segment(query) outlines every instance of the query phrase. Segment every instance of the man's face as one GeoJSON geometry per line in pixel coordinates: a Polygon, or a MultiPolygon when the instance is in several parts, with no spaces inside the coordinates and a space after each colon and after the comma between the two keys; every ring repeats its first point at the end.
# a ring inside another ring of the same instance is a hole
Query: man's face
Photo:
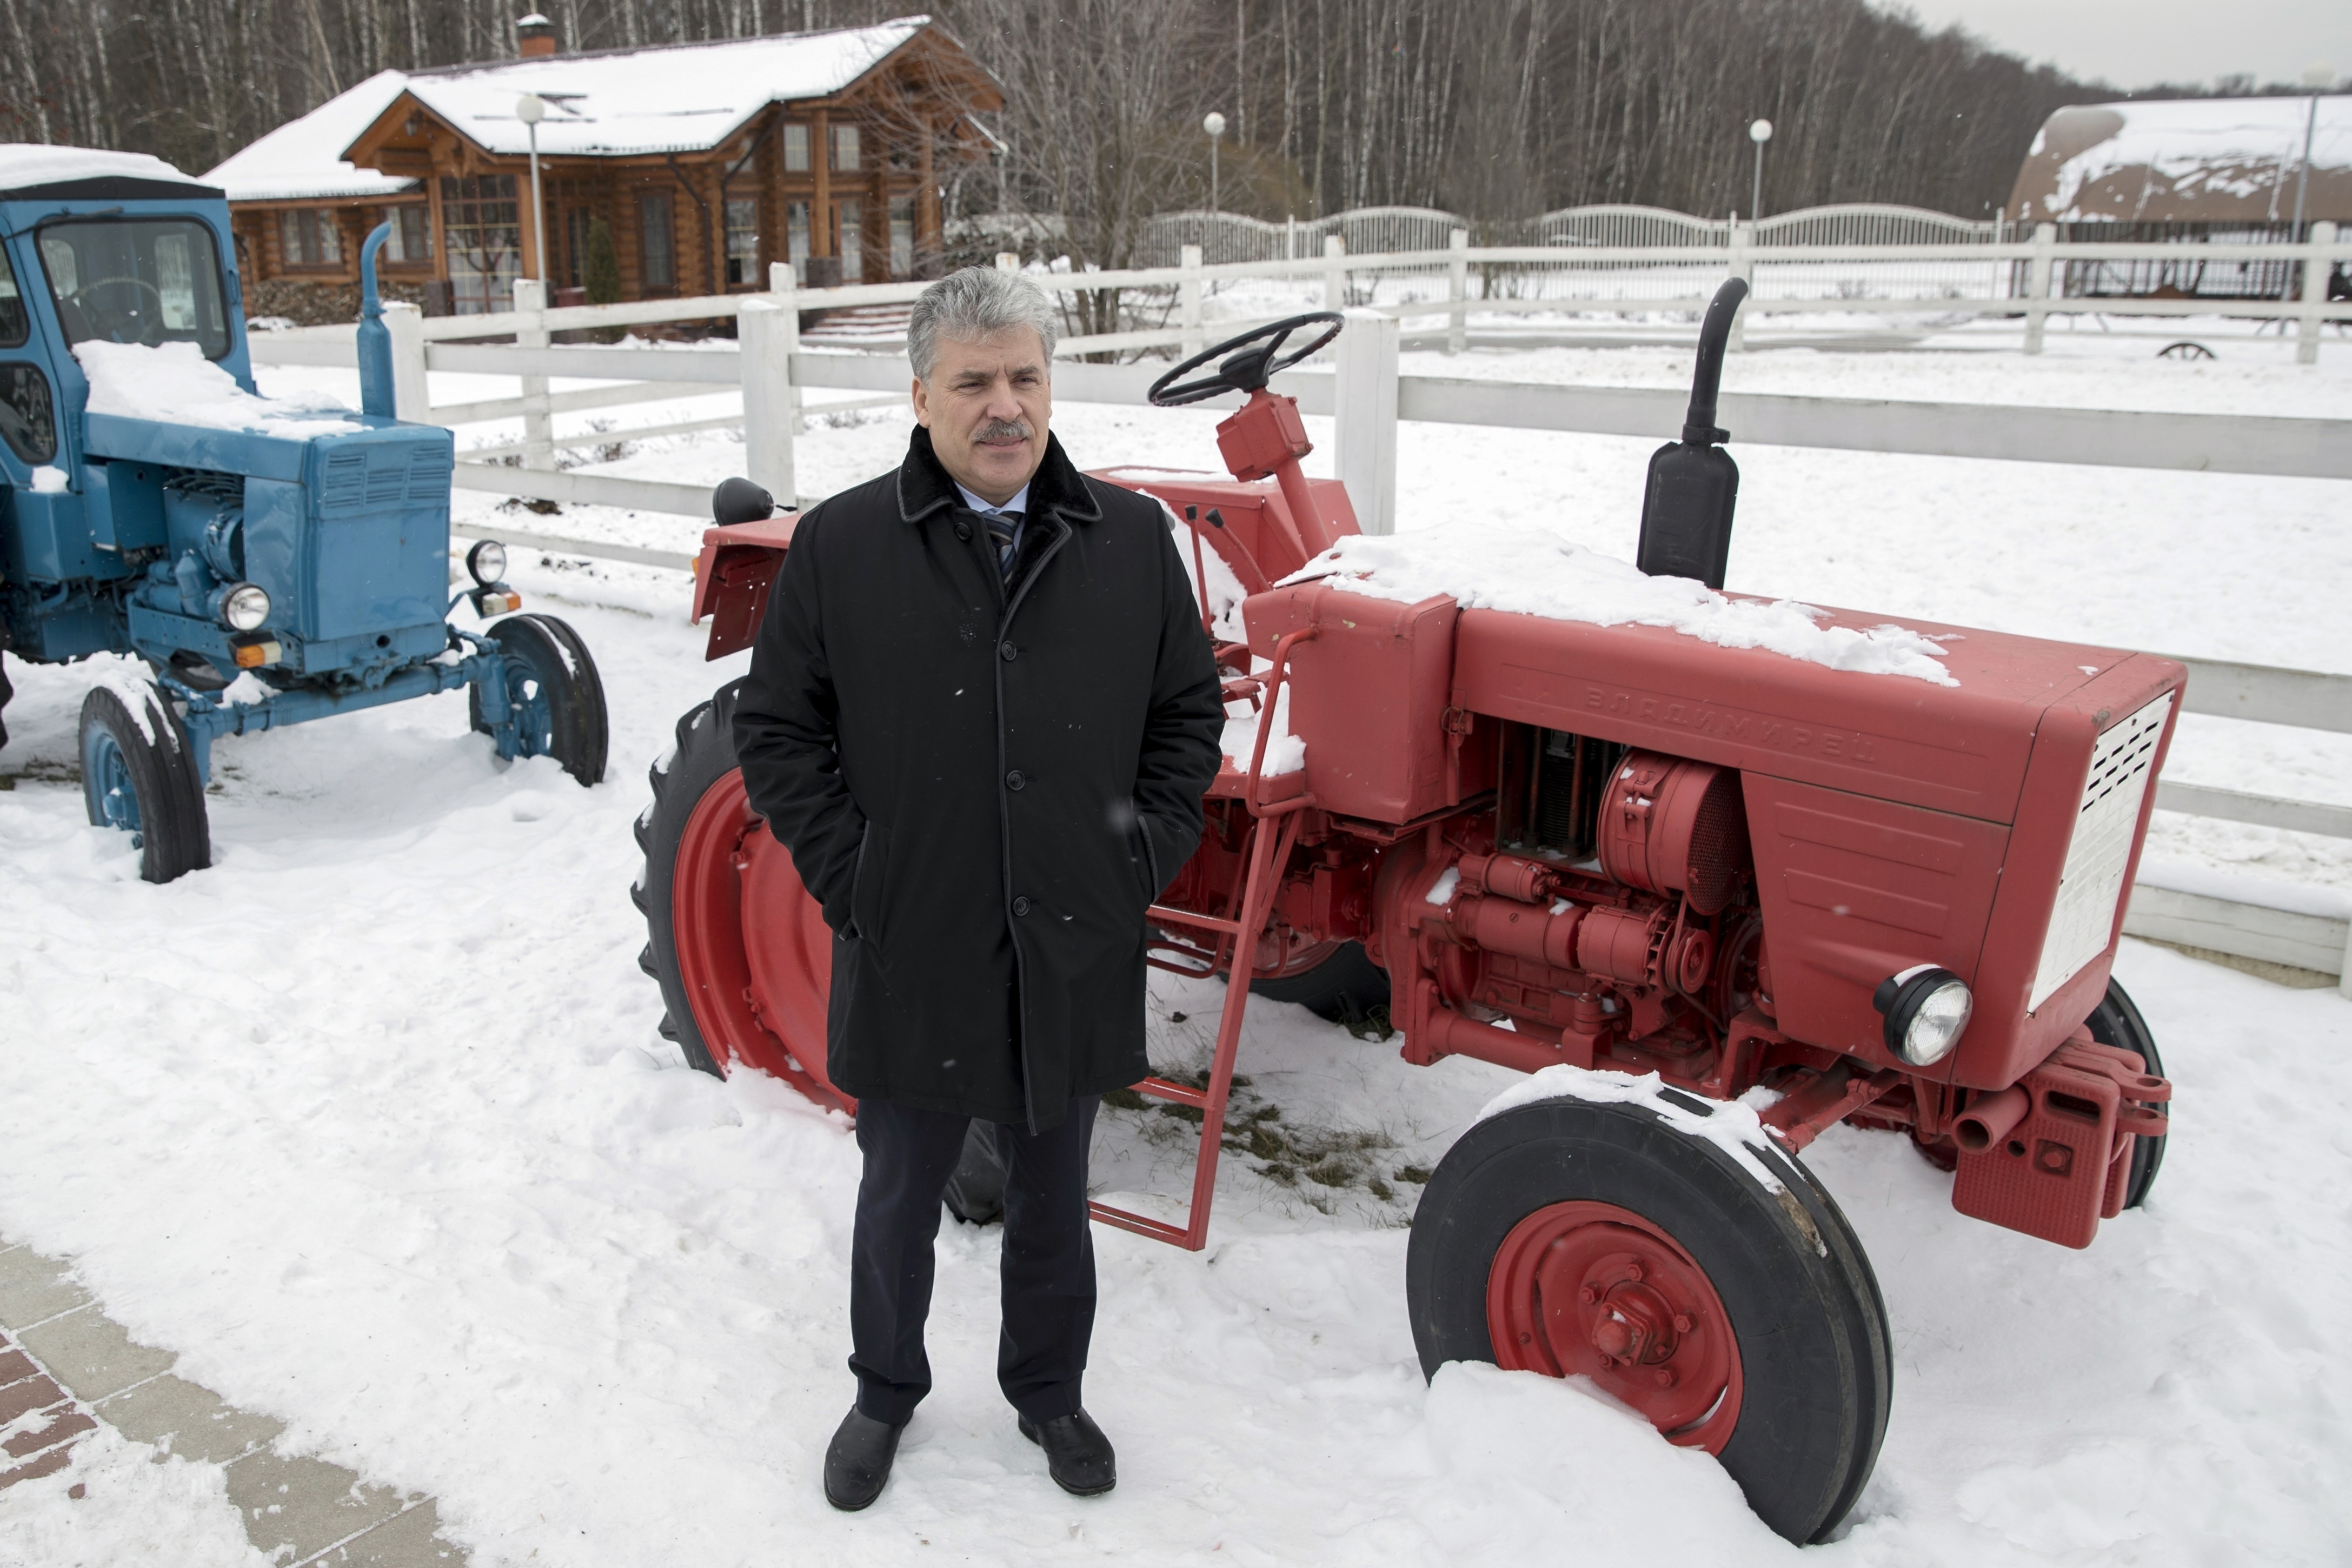
{"type": "Polygon", "coordinates": [[[993,504],[1007,502],[1029,482],[1045,456],[1050,414],[1050,369],[1039,332],[1024,326],[975,341],[941,340],[929,382],[917,378],[911,391],[918,422],[929,430],[939,460],[959,484],[993,504]]]}

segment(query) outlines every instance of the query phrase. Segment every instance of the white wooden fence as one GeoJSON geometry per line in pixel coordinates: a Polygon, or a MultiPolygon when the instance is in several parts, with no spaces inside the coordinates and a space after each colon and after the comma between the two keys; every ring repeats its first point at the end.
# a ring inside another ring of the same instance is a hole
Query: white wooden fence
{"type": "MultiPolygon", "coordinates": [[[[521,440],[461,451],[455,484],[495,493],[707,518],[708,487],[562,470],[555,453],[577,447],[742,426],[748,475],[779,496],[796,496],[793,450],[809,390],[863,395],[807,406],[837,409],[904,405],[909,374],[900,353],[814,353],[798,341],[800,310],[910,301],[919,282],[795,291],[788,268],[774,268],[771,293],[546,310],[539,283],[518,283],[513,314],[425,320],[411,307],[388,306],[399,416],[449,426],[520,418],[521,440]],[[723,393],[739,395],[741,411],[620,430],[556,436],[556,415],[723,393]],[[738,339],[691,344],[558,345],[556,331],[735,317],[738,339]],[[435,406],[426,394],[428,371],[517,376],[518,396],[435,406]],[[602,384],[551,393],[553,378],[602,384]],[[467,342],[497,331],[510,342],[467,342]]],[[[1211,279],[1269,273],[1320,280],[1324,300],[1348,299],[1347,274],[1442,258],[1454,269],[1447,299],[1353,309],[1328,370],[1293,370],[1276,383],[1308,414],[1335,416],[1336,464],[1367,532],[1393,531],[1399,419],[1659,437],[1679,429],[1685,398],[1680,391],[1528,384],[1399,374],[1402,320],[1440,310],[1458,331],[1468,304],[1462,272],[1494,250],[1350,257],[1336,243],[1313,260],[1210,268],[1192,251],[1180,268],[1082,274],[1030,272],[1048,290],[1175,287],[1175,326],[1064,339],[1055,384],[1065,401],[1139,404],[1166,363],[1095,363],[1068,356],[1172,347],[1181,352],[1257,323],[1205,320],[1202,290],[1211,279]]],[[[2078,464],[2352,479],[2352,421],[2165,414],[1727,394],[1719,416],[1742,442],[2078,464]]],[[[2337,974],[2352,992],[2351,922],[2142,887],[2126,927],[2136,933],[2337,974]]],[[[2185,710],[2352,734],[2352,678],[2193,659],[2185,710]]],[[[2352,839],[2352,809],[2160,781],[2160,808],[2352,839]]],[[[348,330],[255,335],[256,363],[354,365],[354,340],[348,330]]],[[[649,564],[684,565],[678,554],[501,528],[511,543],[649,564]]],[[[2061,247],[2043,235],[2025,247],[2041,279],[2069,252],[2148,251],[2148,247],[2061,247]]],[[[2299,252],[2314,275],[2352,253],[2324,223],[2299,252]]],[[[2319,322],[2352,319],[2352,305],[2299,304],[2305,345],[2315,352],[2319,322]]],[[[2144,300],[2142,314],[2210,310],[2211,301],[2144,300]]],[[[2049,299],[2045,314],[2081,303],[2049,299]]]]}

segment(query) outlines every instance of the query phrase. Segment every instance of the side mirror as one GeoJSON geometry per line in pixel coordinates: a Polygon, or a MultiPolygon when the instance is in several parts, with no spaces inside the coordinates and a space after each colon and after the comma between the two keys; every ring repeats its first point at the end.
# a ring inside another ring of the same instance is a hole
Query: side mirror
{"type": "Polygon", "coordinates": [[[770,519],[775,512],[773,498],[767,489],[742,477],[731,477],[720,482],[712,491],[711,505],[714,521],[720,526],[730,526],[770,519]]]}

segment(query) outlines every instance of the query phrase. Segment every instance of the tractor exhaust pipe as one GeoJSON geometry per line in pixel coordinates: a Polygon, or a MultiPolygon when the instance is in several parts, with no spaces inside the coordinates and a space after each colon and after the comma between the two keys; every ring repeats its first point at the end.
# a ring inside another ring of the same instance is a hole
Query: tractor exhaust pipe
{"type": "Polygon", "coordinates": [[[1699,334],[1691,399],[1680,441],[1663,446],[1653,457],[1648,472],[1636,563],[1645,574],[1691,576],[1719,591],[1724,584],[1738,478],[1737,464],[1717,444],[1729,439],[1729,432],[1715,425],[1723,359],[1734,317],[1749,290],[1745,279],[1726,279],[1712,300],[1699,334]]]}

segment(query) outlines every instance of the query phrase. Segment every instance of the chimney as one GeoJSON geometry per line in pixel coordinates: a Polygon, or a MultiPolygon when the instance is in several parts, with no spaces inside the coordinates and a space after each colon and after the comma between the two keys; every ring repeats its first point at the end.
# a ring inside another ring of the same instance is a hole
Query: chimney
{"type": "Polygon", "coordinates": [[[543,15],[535,12],[519,18],[515,24],[518,41],[518,53],[520,58],[551,57],[557,53],[556,29],[554,24],[543,15]]]}

